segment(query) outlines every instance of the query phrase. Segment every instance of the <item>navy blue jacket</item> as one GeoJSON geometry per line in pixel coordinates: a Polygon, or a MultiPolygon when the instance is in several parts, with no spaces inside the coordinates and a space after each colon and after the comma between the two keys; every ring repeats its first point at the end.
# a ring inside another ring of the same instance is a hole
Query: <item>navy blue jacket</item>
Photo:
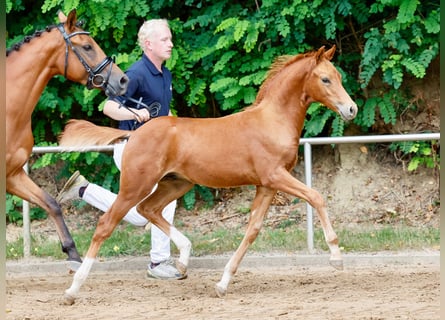
{"type": "MultiPolygon", "coordinates": [[[[141,59],[135,62],[126,72],[126,74],[129,78],[129,84],[125,95],[112,98],[118,102],[123,103],[127,106],[133,108],[141,109],[143,106],[137,106],[137,103],[126,100],[129,97],[138,100],[142,97],[142,102],[148,106],[156,102],[161,105],[158,116],[168,116],[170,108],[170,103],[172,99],[172,76],[169,70],[163,65],[160,73],[154,65],[144,53],[141,59]]],[[[119,122],[119,128],[126,130],[134,130],[144,124],[133,120],[125,120],[119,122]]]]}

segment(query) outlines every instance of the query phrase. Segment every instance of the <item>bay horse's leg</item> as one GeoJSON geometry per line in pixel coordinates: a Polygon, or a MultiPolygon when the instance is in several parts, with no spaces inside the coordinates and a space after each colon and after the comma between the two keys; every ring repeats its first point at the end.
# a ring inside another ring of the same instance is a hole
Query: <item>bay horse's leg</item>
{"type": "Polygon", "coordinates": [[[116,227],[131,207],[133,206],[131,202],[123,200],[123,197],[118,197],[108,211],[99,218],[98,223],[88,250],[81,265],[74,275],[72,284],[65,292],[64,299],[65,299],[64,303],[69,305],[73,304],[80,288],[87,278],[99,251],[101,246],[105,240],[109,238],[116,227]]]}
{"type": "Polygon", "coordinates": [[[282,171],[274,175],[274,181],[270,184],[278,190],[295,196],[308,202],[311,206],[315,208],[319,218],[324,233],[325,239],[329,247],[331,255],[330,258],[330,264],[335,268],[339,270],[343,269],[343,262],[340,250],[338,245],[339,243],[338,238],[331,224],[327,211],[325,201],[319,192],[307,186],[295,178],[288,172],[283,169],[282,171]]]}
{"type": "Polygon", "coordinates": [[[225,296],[229,284],[232,277],[236,272],[240,263],[248,248],[254,241],[257,237],[262,227],[264,218],[272,201],[276,191],[265,187],[258,186],[255,198],[252,205],[249,219],[245,235],[238,248],[225,267],[223,275],[220,281],[216,284],[215,289],[218,296],[221,297],[225,296]]]}
{"type": "Polygon", "coordinates": [[[194,184],[187,180],[180,177],[175,174],[170,174],[165,177],[159,182],[156,191],[147,198],[139,203],[137,207],[137,211],[170,237],[171,241],[173,241],[180,252],[180,256],[175,266],[182,275],[186,274],[190,256],[191,246],[190,240],[186,237],[172,225],[162,217],[162,210],[172,201],[178,199],[192,188],[194,184]]]}
{"type": "Polygon", "coordinates": [[[39,206],[47,212],[54,223],[61,243],[62,249],[68,256],[68,261],[75,262],[70,264],[70,269],[77,270],[78,264],[82,261],[77,250],[74,242],[64,220],[60,205],[57,203],[55,199],[33,182],[23,169],[20,169],[16,171],[9,173],[6,180],[7,192],[39,206]]]}

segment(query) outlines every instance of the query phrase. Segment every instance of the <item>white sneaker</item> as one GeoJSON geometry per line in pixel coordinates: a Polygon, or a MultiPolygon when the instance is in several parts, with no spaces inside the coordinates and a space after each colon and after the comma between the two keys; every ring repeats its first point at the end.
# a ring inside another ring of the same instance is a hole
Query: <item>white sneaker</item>
{"type": "Polygon", "coordinates": [[[181,274],[174,265],[174,261],[172,259],[168,259],[160,263],[150,263],[148,267],[147,273],[147,277],[152,278],[164,280],[179,280],[187,278],[187,274],[181,274]]]}
{"type": "Polygon", "coordinates": [[[65,184],[55,200],[61,204],[74,199],[80,199],[79,191],[81,187],[85,187],[90,183],[81,175],[80,175],[79,171],[76,171],[68,180],[65,184]]]}

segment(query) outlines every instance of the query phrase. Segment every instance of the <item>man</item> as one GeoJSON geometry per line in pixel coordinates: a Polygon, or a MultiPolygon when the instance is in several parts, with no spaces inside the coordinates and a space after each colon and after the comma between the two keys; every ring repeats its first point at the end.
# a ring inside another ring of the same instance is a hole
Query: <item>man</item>
{"type": "MultiPolygon", "coordinates": [[[[170,58],[173,46],[171,32],[167,20],[163,19],[153,19],[145,22],[140,28],[138,34],[138,41],[143,53],[142,57],[129,68],[126,73],[130,80],[127,92],[124,96],[111,98],[105,103],[103,113],[113,119],[119,121],[119,128],[126,130],[135,130],[153,117],[171,115],[170,104],[172,97],[172,76],[169,70],[163,65],[166,60],[170,58]]],[[[87,181],[79,172],[75,172],[65,185],[57,198],[60,203],[77,198],[81,198],[91,205],[103,211],[109,210],[117,195],[102,187],[87,181]]],[[[186,277],[178,271],[170,257],[170,239],[159,229],[152,224],[151,231],[151,241],[152,247],[150,253],[151,261],[148,266],[147,275],[152,278],[163,279],[182,279],[186,277]]],[[[134,206],[123,219],[128,222],[138,226],[145,226],[148,221],[136,211],[134,206]]],[[[113,157],[117,167],[121,169],[121,159],[126,142],[115,145],[113,157]]],[[[162,214],[167,221],[172,224],[176,205],[176,200],[165,207],[162,214]]]]}

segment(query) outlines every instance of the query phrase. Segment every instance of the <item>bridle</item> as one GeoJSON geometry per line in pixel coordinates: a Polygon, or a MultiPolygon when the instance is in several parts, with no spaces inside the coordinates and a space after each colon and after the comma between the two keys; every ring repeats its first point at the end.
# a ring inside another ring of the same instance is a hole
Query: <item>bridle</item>
{"type": "Polygon", "coordinates": [[[63,22],[57,25],[59,30],[62,34],[64,38],[66,44],[65,59],[65,66],[64,73],[65,79],[67,75],[68,63],[68,57],[69,47],[73,51],[88,73],[89,74],[87,84],[87,89],[97,88],[101,88],[106,89],[111,74],[112,66],[114,59],[111,57],[107,57],[93,69],[89,65],[74,47],[70,39],[71,38],[77,35],[89,35],[90,33],[86,31],[77,31],[70,34],[66,33],[63,22]],[[110,64],[106,78],[100,73],[110,64]]]}

